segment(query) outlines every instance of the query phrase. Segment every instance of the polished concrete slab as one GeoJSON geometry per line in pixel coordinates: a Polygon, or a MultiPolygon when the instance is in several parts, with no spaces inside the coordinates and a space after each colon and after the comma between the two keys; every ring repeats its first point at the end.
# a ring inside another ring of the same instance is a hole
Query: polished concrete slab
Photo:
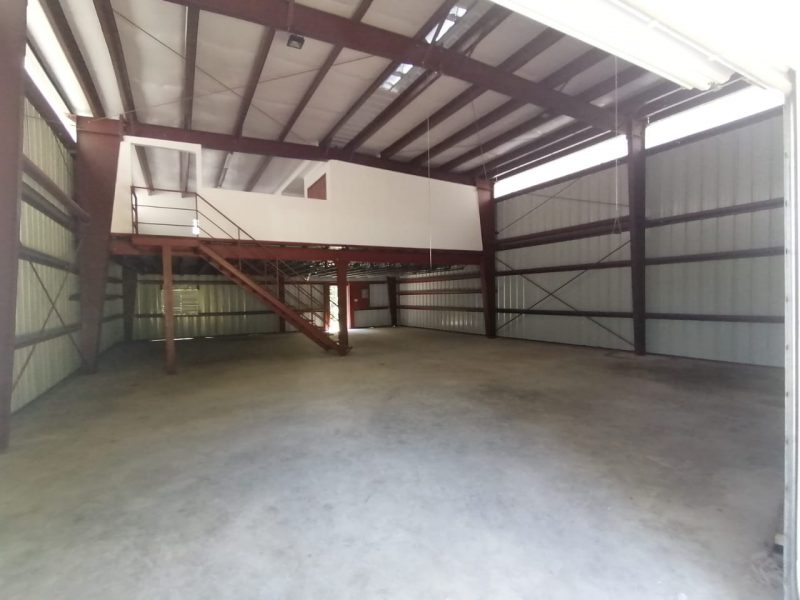
{"type": "Polygon", "coordinates": [[[11,450],[0,457],[0,598],[28,599],[479,599],[731,599],[780,598],[780,572],[769,550],[776,529],[782,493],[783,379],[778,370],[406,329],[353,331],[354,352],[345,358],[326,354],[297,334],[179,342],[179,375],[163,375],[159,343],[119,346],[105,355],[98,375],[73,377],[14,416],[11,450]]]}

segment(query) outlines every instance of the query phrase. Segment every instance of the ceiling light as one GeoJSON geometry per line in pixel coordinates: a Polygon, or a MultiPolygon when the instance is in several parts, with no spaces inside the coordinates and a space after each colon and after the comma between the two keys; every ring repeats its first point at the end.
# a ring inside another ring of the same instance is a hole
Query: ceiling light
{"type": "Polygon", "coordinates": [[[306,39],[302,36],[297,34],[290,34],[287,41],[287,46],[298,50],[302,49],[306,39]]]}

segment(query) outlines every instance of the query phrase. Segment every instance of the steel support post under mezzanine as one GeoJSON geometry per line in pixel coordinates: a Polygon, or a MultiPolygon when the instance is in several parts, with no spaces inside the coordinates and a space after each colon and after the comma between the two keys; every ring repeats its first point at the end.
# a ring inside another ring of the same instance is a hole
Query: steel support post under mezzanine
{"type": "Polygon", "coordinates": [[[387,277],[387,290],[389,305],[391,327],[397,327],[398,323],[397,285],[397,277],[387,277]]]}
{"type": "Polygon", "coordinates": [[[162,294],[163,298],[165,357],[165,369],[168,374],[176,374],[176,367],[175,329],[174,310],[173,277],[172,258],[172,249],[169,245],[162,248],[162,294]]]}
{"type": "Polygon", "coordinates": [[[645,239],[646,229],[646,164],[645,139],[646,121],[639,119],[634,119],[628,122],[626,131],[628,147],[627,166],[629,209],[630,257],[634,350],[636,354],[642,355],[646,353],[646,299],[645,295],[646,257],[645,239]]]}
{"type": "Polygon", "coordinates": [[[476,182],[483,253],[480,268],[480,273],[485,329],[486,336],[490,338],[496,337],[496,277],[495,273],[496,213],[493,191],[493,183],[487,180],[481,179],[476,182]]]}
{"type": "Polygon", "coordinates": [[[89,215],[89,221],[81,226],[78,256],[79,268],[81,331],[81,347],[85,372],[96,372],[103,315],[110,250],[110,237],[120,140],[119,123],[112,121],[93,121],[85,117],[77,117],[76,171],[76,198],[78,203],[89,215]]]}
{"type": "Polygon", "coordinates": [[[0,282],[0,387],[0,452],[8,447],[9,438],[14,358],[20,215],[20,186],[22,167],[23,116],[25,78],[24,63],[26,40],[26,0],[8,0],[0,3],[0,104],[0,208],[0,282]]]}
{"type": "Polygon", "coordinates": [[[343,354],[349,347],[349,329],[348,316],[349,308],[348,285],[347,278],[349,262],[345,260],[336,260],[337,282],[339,315],[339,335],[338,342],[343,354]]]}

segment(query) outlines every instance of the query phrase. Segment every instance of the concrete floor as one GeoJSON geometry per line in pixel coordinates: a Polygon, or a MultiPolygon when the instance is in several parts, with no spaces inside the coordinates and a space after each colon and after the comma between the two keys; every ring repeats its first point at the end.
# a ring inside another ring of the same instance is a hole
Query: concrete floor
{"type": "Polygon", "coordinates": [[[782,490],[782,373],[778,370],[612,352],[407,329],[352,332],[355,351],[346,358],[326,355],[298,335],[179,342],[180,373],[170,378],[161,372],[161,346],[151,342],[118,347],[105,355],[99,375],[73,378],[14,416],[11,451],[0,458],[0,597],[12,599],[437,599],[733,599],[780,598],[780,573],[767,548],[775,531],[782,490]]]}

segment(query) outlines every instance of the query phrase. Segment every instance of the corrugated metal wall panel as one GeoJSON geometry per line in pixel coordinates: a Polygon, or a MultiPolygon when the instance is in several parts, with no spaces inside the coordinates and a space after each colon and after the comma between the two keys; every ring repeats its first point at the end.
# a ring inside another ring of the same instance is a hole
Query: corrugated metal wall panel
{"type": "Polygon", "coordinates": [[[783,346],[777,341],[783,340],[783,324],[710,322],[661,320],[649,319],[647,323],[648,350],[662,354],[682,356],[712,360],[744,363],[768,366],[782,366],[784,358],[783,346]]]}
{"type": "MultiPolygon", "coordinates": [[[[451,294],[435,293],[424,294],[407,295],[399,294],[398,299],[398,325],[479,334],[485,333],[483,312],[473,310],[482,308],[482,298],[480,293],[455,293],[451,294]],[[435,310],[403,309],[403,306],[421,306],[452,307],[454,310],[435,310]],[[470,307],[473,311],[457,310],[470,307]]],[[[469,267],[458,271],[448,271],[447,274],[474,274],[475,278],[439,281],[402,282],[398,284],[398,292],[414,291],[418,292],[442,290],[471,289],[480,289],[479,273],[475,267],[469,267]]],[[[438,275],[434,274],[419,274],[415,278],[425,278],[438,275]]],[[[406,280],[415,279],[414,275],[402,278],[406,280]]]]}
{"type": "Polygon", "coordinates": [[[23,153],[70,197],[73,191],[73,160],[71,155],[55,135],[50,127],[44,119],[26,98],[24,112],[24,122],[23,153]]]}
{"type": "MultiPolygon", "coordinates": [[[[198,337],[278,332],[279,319],[275,314],[263,314],[267,309],[259,300],[239,287],[229,282],[225,277],[212,275],[206,276],[185,275],[174,277],[175,288],[183,286],[196,287],[199,291],[199,313],[224,313],[215,315],[176,316],[175,337],[198,337]],[[256,314],[234,314],[247,312],[256,314]]],[[[160,277],[146,276],[140,277],[137,287],[136,310],[137,317],[134,321],[134,340],[163,339],[163,311],[160,277]]],[[[321,286],[314,286],[320,288],[314,292],[321,298],[321,286]]],[[[287,293],[287,302],[291,299],[287,293]]]]}
{"type": "MultiPolygon", "coordinates": [[[[34,345],[16,350],[14,354],[14,380],[17,384],[12,395],[12,411],[18,410],[49,389],[78,369],[81,363],[79,353],[66,334],[34,345]],[[32,354],[26,367],[25,364],[31,352],[32,354]]],[[[72,334],[74,342],[78,342],[78,333],[72,334]]]]}
{"type": "Polygon", "coordinates": [[[540,315],[523,315],[499,314],[497,320],[498,336],[519,339],[561,343],[571,343],[564,340],[576,340],[575,344],[580,345],[625,350],[630,350],[633,338],[632,319],[616,318],[607,318],[540,315]]]}
{"type": "Polygon", "coordinates": [[[369,284],[369,301],[372,308],[368,310],[356,310],[354,313],[354,322],[350,325],[355,328],[378,327],[384,327],[391,326],[391,317],[389,309],[388,285],[384,283],[369,284]],[[384,307],[377,309],[375,307],[384,307]]]}
{"type": "Polygon", "coordinates": [[[354,322],[353,326],[357,328],[376,327],[386,327],[391,325],[391,316],[388,308],[384,309],[374,310],[358,310],[354,312],[354,322]]]}
{"type": "Polygon", "coordinates": [[[627,199],[627,167],[623,164],[616,169],[606,169],[574,178],[557,184],[513,197],[498,203],[497,218],[498,239],[506,238],[554,229],[628,214],[627,199]]]}
{"type": "MultiPolygon", "coordinates": [[[[778,198],[783,195],[781,118],[773,118],[654,154],[647,159],[647,218],[669,216],[778,198]]],[[[720,315],[783,316],[783,257],[776,256],[666,265],[647,266],[647,312],[690,313],[720,315]]],[[[776,324],[657,320],[648,320],[647,343],[649,352],[776,366],[783,365],[783,327],[776,324]]],[[[647,229],[647,257],[657,257],[775,247],[783,247],[783,209],[774,209],[647,229]]]]}
{"type": "MultiPolygon", "coordinates": [[[[75,326],[79,323],[78,278],[74,273],[20,259],[18,270],[18,284],[16,318],[16,336],[35,334],[68,326],[75,326]],[[53,298],[63,323],[51,306],[48,294],[53,298]]],[[[78,343],[78,332],[72,332],[72,338],[67,334],[18,349],[14,353],[14,377],[15,385],[12,396],[12,411],[18,410],[80,367],[80,356],[73,342],[78,343]]],[[[69,196],[72,192],[73,161],[70,155],[32,105],[25,101],[23,149],[25,155],[40,168],[69,196]]],[[[75,260],[76,239],[70,231],[23,201],[20,207],[20,243],[55,258],[70,262],[75,260]]],[[[25,181],[48,198],[53,197],[25,175],[25,181]]]]}
{"type": "Polygon", "coordinates": [[[446,311],[432,311],[410,310],[400,308],[398,312],[398,319],[401,325],[405,326],[450,331],[463,333],[484,334],[484,321],[482,312],[446,311]]]}
{"type": "MultiPolygon", "coordinates": [[[[123,302],[121,297],[117,298],[109,298],[105,299],[103,316],[106,318],[116,317],[111,320],[103,321],[101,332],[100,351],[102,352],[123,341],[124,337],[124,323],[122,318],[123,308],[123,302]]],[[[122,296],[122,286],[121,282],[122,274],[122,266],[112,261],[109,265],[108,274],[109,280],[106,286],[106,292],[107,296],[122,296]]]]}
{"type": "Polygon", "coordinates": [[[389,307],[388,285],[385,283],[380,283],[378,284],[370,284],[369,288],[370,292],[370,305],[373,306],[389,307]]]}
{"type": "Polygon", "coordinates": [[[76,257],[76,241],[72,232],[65,228],[25,202],[21,202],[20,215],[20,241],[22,245],[68,262],[74,262],[76,257]]]}
{"type": "MultiPolygon", "coordinates": [[[[500,239],[572,226],[627,215],[627,173],[625,164],[584,175],[502,201],[497,204],[498,235],[500,239]]],[[[631,311],[630,268],[620,268],[506,276],[497,277],[497,309],[602,311],[625,312],[631,311]]],[[[499,313],[497,319],[497,336],[630,350],[632,339],[632,319],[607,318],[499,313]]],[[[499,251],[496,256],[497,271],[626,260],[630,258],[629,234],[623,233],[591,237],[544,245],[499,251]]]]}

